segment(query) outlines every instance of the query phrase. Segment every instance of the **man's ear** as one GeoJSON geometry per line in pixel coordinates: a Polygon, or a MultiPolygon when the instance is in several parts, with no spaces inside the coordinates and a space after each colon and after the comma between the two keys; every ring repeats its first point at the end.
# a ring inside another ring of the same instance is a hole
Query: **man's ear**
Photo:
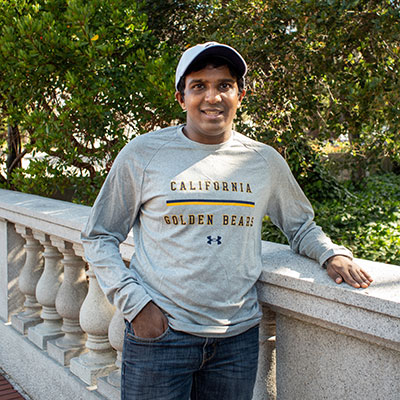
{"type": "Polygon", "coordinates": [[[178,102],[183,110],[187,109],[186,108],[184,99],[182,95],[178,90],[175,94],[175,97],[178,102]]]}

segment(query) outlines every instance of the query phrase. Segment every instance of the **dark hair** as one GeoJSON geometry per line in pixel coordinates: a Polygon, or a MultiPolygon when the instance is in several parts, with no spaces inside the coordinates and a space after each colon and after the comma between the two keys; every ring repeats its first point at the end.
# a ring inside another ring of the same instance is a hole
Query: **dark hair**
{"type": "Polygon", "coordinates": [[[184,100],[185,78],[192,72],[196,72],[201,70],[210,64],[213,68],[217,68],[223,66],[227,66],[229,70],[231,75],[236,78],[238,89],[239,94],[242,92],[245,86],[245,81],[243,76],[240,76],[232,64],[229,60],[223,57],[219,56],[215,56],[200,58],[191,64],[187,69],[184,74],[181,78],[177,86],[178,90],[184,100]]]}

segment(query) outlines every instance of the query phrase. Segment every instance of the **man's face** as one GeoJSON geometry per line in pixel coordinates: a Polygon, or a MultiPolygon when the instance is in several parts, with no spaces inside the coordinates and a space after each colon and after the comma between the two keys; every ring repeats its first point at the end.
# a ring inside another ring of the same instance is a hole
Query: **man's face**
{"type": "Polygon", "coordinates": [[[175,96],[183,109],[187,111],[187,119],[184,131],[185,135],[190,139],[205,144],[216,144],[225,142],[231,135],[233,120],[236,114],[236,111],[246,91],[239,94],[237,82],[236,78],[232,76],[227,66],[214,67],[209,65],[199,71],[192,72],[186,76],[185,81],[184,99],[178,91],[175,96]]]}

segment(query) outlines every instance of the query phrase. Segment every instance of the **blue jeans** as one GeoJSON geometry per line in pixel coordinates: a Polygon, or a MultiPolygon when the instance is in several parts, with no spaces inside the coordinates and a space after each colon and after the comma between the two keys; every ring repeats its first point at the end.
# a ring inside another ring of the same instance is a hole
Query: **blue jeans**
{"type": "Polygon", "coordinates": [[[191,335],[168,328],[160,337],[149,339],[140,338],[135,336],[130,323],[126,323],[122,365],[121,400],[251,400],[257,371],[259,340],[259,330],[257,326],[239,335],[228,338],[204,338],[191,335]]]}

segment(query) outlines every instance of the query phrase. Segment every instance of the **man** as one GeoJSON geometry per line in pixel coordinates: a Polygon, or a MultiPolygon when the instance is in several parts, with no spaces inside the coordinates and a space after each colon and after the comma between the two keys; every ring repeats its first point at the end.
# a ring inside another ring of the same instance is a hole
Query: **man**
{"type": "Polygon", "coordinates": [[[229,46],[211,42],[190,48],[183,54],[176,71],[176,99],[187,114],[186,124],[148,133],[132,140],[118,155],[97,199],[82,237],[87,259],[94,269],[100,285],[111,302],[121,310],[127,322],[122,365],[122,399],[158,400],[216,399],[251,400],[255,380],[258,354],[258,326],[261,316],[255,286],[261,271],[261,226],[264,215],[269,215],[272,221],[285,233],[293,250],[319,261],[338,284],[344,281],[356,288],[367,288],[372,280],[368,274],[352,262],[352,255],[347,249],[333,244],[313,221],[313,211],[282,157],[270,147],[252,140],[232,130],[233,119],[245,94],[244,82],[247,66],[240,54],[229,46]],[[133,227],[135,250],[129,270],[123,263],[118,247],[133,227]]]}

